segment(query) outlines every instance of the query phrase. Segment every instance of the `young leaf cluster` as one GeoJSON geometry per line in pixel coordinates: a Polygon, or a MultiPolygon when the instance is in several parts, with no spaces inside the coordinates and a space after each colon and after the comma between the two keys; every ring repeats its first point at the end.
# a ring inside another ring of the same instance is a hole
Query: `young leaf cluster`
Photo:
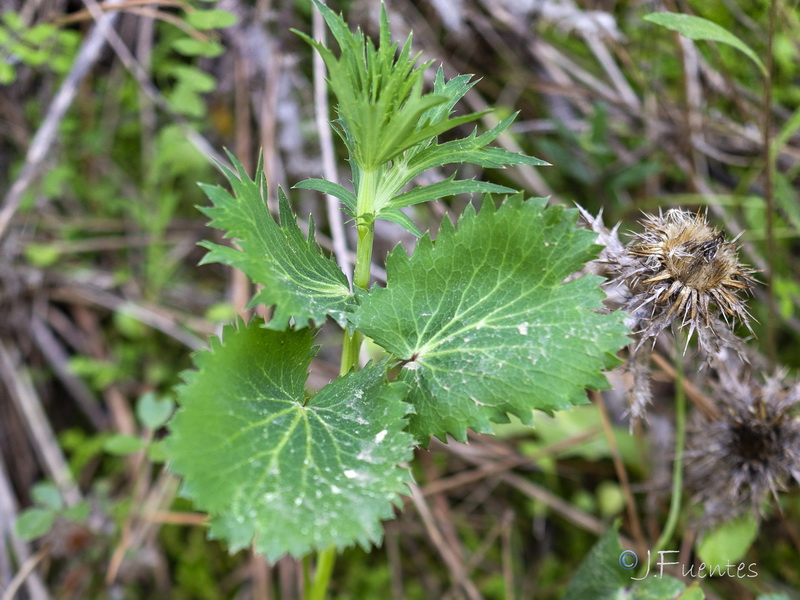
{"type": "Polygon", "coordinates": [[[459,75],[446,82],[441,68],[437,70],[432,92],[422,93],[423,74],[431,62],[416,66],[419,56],[410,56],[411,36],[407,39],[396,58],[397,44],[391,44],[388,18],[384,6],[381,11],[380,40],[378,48],[359,30],[351,32],[341,16],[314,0],[340,47],[339,56],[301,32],[297,32],[321,54],[328,68],[330,89],[336,95],[338,119],[333,123],[348,150],[355,194],[339,184],[312,178],[298,184],[298,188],[315,189],[339,198],[347,211],[360,224],[369,224],[379,218],[397,223],[418,236],[422,234],[401,208],[457,194],[470,193],[514,193],[513,189],[497,184],[473,180],[457,180],[455,174],[441,182],[402,191],[419,175],[433,168],[451,164],[470,163],[488,168],[499,168],[520,164],[540,166],[548,163],[526,155],[488,146],[510,126],[516,115],[509,116],[491,130],[480,135],[475,130],[467,137],[439,143],[438,136],[459,126],[479,119],[489,111],[452,116],[453,108],[474,84],[469,75],[459,75]]]}

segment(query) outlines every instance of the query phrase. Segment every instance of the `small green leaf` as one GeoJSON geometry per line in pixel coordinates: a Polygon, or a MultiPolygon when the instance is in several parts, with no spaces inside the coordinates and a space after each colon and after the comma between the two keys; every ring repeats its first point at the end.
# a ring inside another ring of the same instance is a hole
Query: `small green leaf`
{"type": "Polygon", "coordinates": [[[680,595],[679,600],[705,600],[705,595],[703,591],[700,587],[698,582],[695,582],[689,587],[680,595]]]}
{"type": "Polygon", "coordinates": [[[173,401],[169,398],[157,398],[151,391],[144,394],[140,397],[136,407],[136,411],[137,417],[142,425],[152,430],[157,429],[166,423],[172,413],[174,406],[173,401]]]}
{"type": "Polygon", "coordinates": [[[124,305],[113,313],[113,322],[115,330],[131,340],[141,340],[146,336],[148,329],[141,321],[134,316],[128,306],[124,305]]]}
{"type": "Polygon", "coordinates": [[[282,329],[288,326],[290,318],[294,318],[298,327],[304,327],[309,321],[322,326],[328,314],[340,324],[345,324],[347,307],[352,301],[347,278],[333,259],[323,255],[314,237],[313,221],[309,222],[309,234],[306,238],[300,230],[284,193],[279,189],[280,225],[275,221],[266,206],[266,183],[261,165],[257,169],[258,183],[248,177],[241,163],[228,153],[238,173],[222,168],[235,193],[235,197],[221,188],[200,184],[203,190],[213,203],[213,207],[200,207],[201,212],[212,219],[209,225],[227,231],[227,236],[237,238],[240,250],[208,242],[200,242],[209,252],[201,263],[218,262],[241,269],[256,283],[264,287],[253,299],[251,304],[275,305],[274,314],[267,326],[276,329],[282,329]]]}
{"type": "Polygon", "coordinates": [[[758,532],[758,524],[752,516],[747,515],[727,522],[714,529],[705,536],[696,550],[700,559],[708,565],[709,569],[718,566],[722,566],[724,572],[724,566],[729,563],[736,563],[742,559],[755,539],[758,532]]]}
{"type": "Polygon", "coordinates": [[[177,113],[191,117],[203,117],[206,113],[206,107],[202,97],[194,90],[180,81],[169,94],[168,99],[173,110],[177,113]]]}
{"type": "Polygon", "coordinates": [[[397,208],[405,207],[442,198],[448,196],[460,194],[482,194],[493,193],[502,194],[513,193],[517,190],[500,185],[482,181],[471,180],[463,180],[455,181],[455,174],[447,179],[429,185],[419,186],[407,192],[394,197],[390,202],[391,206],[397,208]]]}
{"type": "MultiPolygon", "coordinates": [[[[570,581],[562,600],[586,600],[590,598],[617,598],[616,594],[619,590],[632,583],[631,576],[633,571],[621,566],[620,556],[622,552],[618,539],[618,523],[601,537],[580,565],[570,581]]],[[[632,565],[635,563],[631,562],[625,564],[632,565]]]]}
{"type": "Polygon", "coordinates": [[[629,600],[676,600],[685,588],[685,585],[679,580],[673,577],[659,573],[657,577],[648,577],[641,581],[636,581],[632,587],[632,593],[629,600]]]}
{"type": "Polygon", "coordinates": [[[56,514],[54,510],[46,509],[33,508],[23,511],[15,522],[15,532],[23,541],[32,541],[48,533],[51,529],[55,520],[56,514]]]}
{"type": "Polygon", "coordinates": [[[166,439],[162,439],[151,443],[147,448],[147,455],[149,460],[154,463],[163,463],[170,459],[167,446],[168,444],[166,439]]]}
{"type": "Polygon", "coordinates": [[[109,437],[104,443],[103,448],[106,452],[113,455],[122,456],[135,453],[143,449],[145,445],[143,440],[137,436],[129,435],[120,434],[109,437]]]}
{"type": "Polygon", "coordinates": [[[476,130],[466,137],[442,143],[431,144],[423,151],[415,153],[408,162],[407,167],[409,176],[413,177],[429,169],[447,164],[464,163],[471,163],[487,168],[503,168],[510,165],[549,166],[545,161],[519,153],[509,151],[503,148],[486,147],[508,128],[516,117],[516,112],[502,121],[492,129],[482,134],[478,135],[476,130]]]}
{"type": "Polygon", "coordinates": [[[16,78],[16,71],[12,65],[3,61],[0,61],[0,85],[8,85],[14,82],[16,78]]]}
{"type": "Polygon", "coordinates": [[[713,41],[729,45],[741,51],[757,65],[763,74],[766,74],[766,68],[754,51],[737,37],[721,26],[706,19],[697,16],[667,12],[660,12],[647,14],[644,19],[677,32],[691,40],[713,41]]]}
{"type": "Polygon", "coordinates": [[[337,183],[322,179],[308,179],[296,184],[293,188],[315,190],[338,198],[353,215],[356,210],[356,198],[355,194],[337,183]]]}
{"type": "Polygon", "coordinates": [[[192,38],[180,38],[172,43],[172,46],[175,51],[185,56],[200,56],[212,58],[221,55],[224,51],[224,47],[216,41],[202,41],[192,38]]]}
{"type": "Polygon", "coordinates": [[[25,251],[25,255],[28,261],[33,265],[40,268],[45,268],[51,266],[57,262],[61,256],[61,251],[55,246],[51,244],[47,244],[31,243],[26,246],[25,251]]]}
{"type": "Polygon", "coordinates": [[[32,45],[37,46],[41,45],[49,38],[56,34],[57,30],[55,26],[50,24],[41,23],[25,31],[22,37],[27,42],[32,45]]]}
{"type": "Polygon", "coordinates": [[[91,507],[89,501],[83,500],[69,507],[61,513],[64,518],[74,522],[82,522],[89,518],[91,511],[91,507]]]}
{"type": "Polygon", "coordinates": [[[217,82],[215,78],[207,73],[196,67],[192,66],[181,65],[174,68],[172,71],[177,79],[185,86],[189,89],[198,93],[205,93],[213,91],[217,86],[217,82]]]}
{"type": "Polygon", "coordinates": [[[187,23],[193,27],[200,30],[219,29],[230,27],[237,22],[237,16],[225,10],[217,9],[209,10],[196,10],[187,14],[186,19],[187,23]]]}
{"type": "Polygon", "coordinates": [[[522,200],[520,196],[509,199],[497,212],[491,201],[485,201],[479,214],[469,207],[460,220],[457,232],[446,218],[434,245],[428,236],[421,238],[411,259],[399,247],[387,258],[387,288],[374,287],[362,295],[350,318],[353,325],[404,363],[399,378],[412,386],[411,399],[417,411],[410,419],[410,429],[423,444],[431,434],[443,438],[448,433],[463,441],[468,427],[480,432],[491,432],[491,422],[506,422],[508,412],[530,425],[534,409],[550,412],[586,402],[585,387],[602,388],[608,384],[601,371],[619,363],[614,353],[629,342],[620,314],[598,314],[604,295],[595,276],[585,276],[564,284],[563,280],[596,255],[595,234],[575,227],[576,212],[558,207],[545,208],[545,199],[522,200]]]}
{"type": "Polygon", "coordinates": [[[44,508],[55,510],[63,508],[64,504],[63,499],[59,490],[54,484],[47,482],[39,482],[31,489],[31,495],[35,503],[44,508]]]}
{"type": "Polygon", "coordinates": [[[386,208],[381,211],[380,216],[381,220],[392,222],[399,225],[417,237],[421,237],[423,234],[416,226],[410,217],[409,217],[398,208],[386,208]]]}
{"type": "Polygon", "coordinates": [[[19,31],[25,29],[25,23],[21,16],[18,12],[12,11],[7,11],[3,13],[2,18],[3,22],[13,31],[19,31]]]}
{"type": "Polygon", "coordinates": [[[229,302],[220,302],[211,305],[205,312],[205,319],[217,323],[226,323],[235,319],[236,315],[236,311],[233,305],[229,302]]]}
{"type": "Polygon", "coordinates": [[[211,536],[225,539],[233,551],[253,544],[272,561],[287,553],[296,556],[333,545],[339,549],[357,543],[365,547],[382,537],[381,519],[390,518],[410,478],[407,470],[397,465],[410,458],[411,436],[402,432],[410,406],[403,401],[407,386],[386,381],[384,364],[373,365],[335,380],[309,399],[304,390],[308,366],[313,356],[311,331],[307,330],[276,331],[265,329],[259,319],[247,325],[225,327],[221,341],[212,337],[210,350],[195,354],[196,370],[184,374],[186,384],[179,389],[180,408],[170,424],[169,451],[174,471],[184,476],[184,493],[212,516],[211,536]]]}
{"type": "MultiPolygon", "coordinates": [[[[618,541],[618,522],[602,536],[582,562],[570,581],[562,600],[586,600],[590,599],[627,600],[675,600],[685,588],[682,582],[659,571],[649,572],[649,576],[639,581],[633,578],[644,576],[637,571],[648,567],[639,563],[639,557],[630,550],[623,551],[618,541]]],[[[648,559],[642,556],[642,563],[648,559]]]]}

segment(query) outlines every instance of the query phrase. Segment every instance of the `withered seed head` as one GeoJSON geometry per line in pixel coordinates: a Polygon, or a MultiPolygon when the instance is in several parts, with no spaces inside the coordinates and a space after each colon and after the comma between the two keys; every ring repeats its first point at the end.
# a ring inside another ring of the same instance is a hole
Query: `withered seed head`
{"type": "Polygon", "coordinates": [[[695,331],[707,360],[723,357],[728,348],[744,359],[741,341],[730,328],[738,321],[750,329],[750,315],[745,305],[744,297],[754,286],[753,270],[739,262],[736,240],[727,241],[722,233],[708,224],[705,213],[693,213],[680,209],[671,209],[657,215],[645,215],[642,223],[645,230],[635,235],[627,246],[620,241],[617,226],[610,230],[603,224],[601,213],[596,216],[579,207],[583,216],[603,246],[600,263],[607,265],[613,277],[608,283],[610,304],[630,314],[626,321],[639,339],[631,345],[628,368],[633,377],[630,412],[632,423],[644,417],[652,398],[649,381],[651,350],[659,334],[676,321],[682,327],[689,325],[688,343],[695,331]]]}
{"type": "Polygon", "coordinates": [[[754,284],[753,270],[739,263],[736,241],[726,241],[723,234],[708,224],[705,213],[699,212],[693,214],[680,209],[670,209],[664,214],[646,215],[643,221],[644,231],[636,235],[626,249],[630,258],[619,270],[619,276],[628,286],[632,293],[627,309],[640,319],[643,341],[654,338],[678,317],[682,326],[689,326],[689,338],[698,330],[701,346],[708,351],[714,351],[720,347],[714,329],[718,314],[730,325],[737,320],[749,327],[750,315],[746,308],[742,294],[748,292],[754,284]]]}
{"type": "Polygon", "coordinates": [[[762,503],[770,493],[774,498],[792,480],[800,481],[800,418],[797,414],[797,406],[800,401],[800,383],[785,383],[785,372],[766,379],[765,384],[754,384],[722,373],[721,381],[716,387],[714,397],[722,411],[720,419],[710,419],[698,414],[689,426],[686,454],[686,471],[687,483],[693,491],[694,501],[703,507],[702,527],[707,528],[750,511],[759,516],[762,503]]]}

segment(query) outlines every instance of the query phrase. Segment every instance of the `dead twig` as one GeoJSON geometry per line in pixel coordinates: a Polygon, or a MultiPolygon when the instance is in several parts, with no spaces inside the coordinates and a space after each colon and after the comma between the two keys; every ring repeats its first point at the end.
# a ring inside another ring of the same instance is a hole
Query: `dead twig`
{"type": "Polygon", "coordinates": [[[67,505],[71,506],[81,501],[81,493],[73,479],[66,460],[57,442],[57,437],[51,426],[27,371],[7,347],[4,341],[0,339],[0,373],[18,412],[26,424],[32,443],[41,463],[60,491],[67,505]]]}

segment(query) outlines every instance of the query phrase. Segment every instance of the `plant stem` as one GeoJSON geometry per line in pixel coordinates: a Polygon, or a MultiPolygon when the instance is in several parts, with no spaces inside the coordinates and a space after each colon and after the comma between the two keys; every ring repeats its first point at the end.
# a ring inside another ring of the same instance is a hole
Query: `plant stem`
{"type": "Polygon", "coordinates": [[[686,428],[686,402],[683,381],[683,368],[679,349],[681,345],[676,338],[675,381],[676,430],[675,439],[675,452],[673,468],[673,482],[671,503],[667,521],[661,535],[656,544],[655,554],[662,550],[672,537],[676,528],[682,501],[682,468],[686,428]]]}
{"type": "Polygon", "coordinates": [[[356,214],[356,220],[358,232],[358,240],[356,254],[356,261],[353,280],[355,286],[366,290],[369,283],[374,234],[374,223],[375,201],[378,186],[382,173],[381,169],[374,171],[362,171],[360,175],[357,193],[356,214]]]}
{"type": "MultiPolygon", "coordinates": [[[[369,285],[374,236],[374,216],[375,195],[381,171],[362,171],[357,192],[357,202],[356,219],[358,235],[353,281],[354,287],[365,289],[369,285]]],[[[318,553],[313,583],[306,591],[306,600],[324,600],[327,594],[329,583],[336,557],[335,547],[332,546],[318,553]]],[[[342,354],[340,376],[358,368],[358,360],[363,337],[359,332],[353,331],[352,336],[346,328],[343,334],[342,354]]]]}
{"type": "MultiPolygon", "coordinates": [[[[365,289],[369,286],[374,236],[374,222],[373,217],[375,201],[375,195],[380,175],[380,171],[361,171],[357,194],[356,218],[358,235],[353,281],[354,287],[365,289]]],[[[363,336],[357,332],[350,333],[346,330],[344,334],[340,374],[345,374],[351,369],[358,369],[358,359],[363,336]]]]}
{"type": "Polygon", "coordinates": [[[358,365],[358,359],[363,336],[355,330],[352,335],[345,329],[342,351],[340,370],[340,375],[343,375],[352,369],[357,369],[358,365]]]}
{"type": "Polygon", "coordinates": [[[307,600],[324,600],[327,594],[328,586],[336,557],[336,551],[334,546],[331,546],[326,549],[318,553],[316,568],[313,585],[307,593],[307,600]]]}

